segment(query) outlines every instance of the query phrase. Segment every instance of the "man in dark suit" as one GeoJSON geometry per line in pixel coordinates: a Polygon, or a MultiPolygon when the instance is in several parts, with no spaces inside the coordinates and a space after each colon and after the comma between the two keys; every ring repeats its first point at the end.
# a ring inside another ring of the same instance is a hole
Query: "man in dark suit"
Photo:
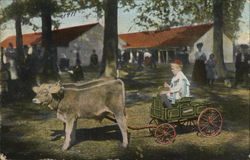
{"type": "Polygon", "coordinates": [[[248,62],[250,59],[250,58],[247,52],[248,46],[246,45],[240,45],[239,51],[237,55],[236,56],[235,69],[236,67],[235,78],[235,86],[236,88],[238,84],[243,83],[247,83],[248,78],[249,66],[248,62]]]}

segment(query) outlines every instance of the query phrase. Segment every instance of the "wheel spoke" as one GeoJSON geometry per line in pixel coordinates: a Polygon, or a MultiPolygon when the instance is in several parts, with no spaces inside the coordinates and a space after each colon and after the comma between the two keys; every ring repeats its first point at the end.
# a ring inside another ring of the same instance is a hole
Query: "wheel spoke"
{"type": "Polygon", "coordinates": [[[208,128],[210,135],[212,132],[213,128],[212,128],[210,126],[208,127],[209,129],[208,128]]]}
{"type": "Polygon", "coordinates": [[[203,118],[208,119],[209,115],[207,115],[203,114],[202,117],[203,118]]]}
{"type": "Polygon", "coordinates": [[[219,122],[220,124],[221,120],[222,119],[215,119],[217,120],[213,120],[213,122],[219,122]]]}
{"type": "Polygon", "coordinates": [[[216,118],[213,114],[213,118],[214,120],[218,118],[220,115],[216,115],[216,118]]]}
{"type": "Polygon", "coordinates": [[[212,126],[218,129],[221,127],[215,124],[212,124],[212,126]]]}
{"type": "Polygon", "coordinates": [[[202,132],[205,128],[209,127],[209,125],[207,125],[201,129],[202,132]]]}
{"type": "Polygon", "coordinates": [[[161,137],[165,135],[163,133],[161,134],[156,135],[156,137],[161,137]]]}
{"type": "Polygon", "coordinates": [[[155,133],[156,141],[163,144],[167,144],[172,141],[175,137],[175,132],[174,128],[171,124],[165,123],[164,124],[160,124],[156,129],[155,133]]]}
{"type": "Polygon", "coordinates": [[[202,117],[201,116],[201,120],[207,121],[208,118],[202,117]]]}
{"type": "Polygon", "coordinates": [[[198,128],[201,134],[205,136],[214,136],[218,134],[221,130],[222,124],[222,118],[220,113],[217,109],[210,107],[208,108],[207,108],[201,112],[198,118],[197,125],[198,128]]]}
{"type": "Polygon", "coordinates": [[[164,137],[163,138],[162,136],[161,141],[165,142],[169,140],[164,137]]]}

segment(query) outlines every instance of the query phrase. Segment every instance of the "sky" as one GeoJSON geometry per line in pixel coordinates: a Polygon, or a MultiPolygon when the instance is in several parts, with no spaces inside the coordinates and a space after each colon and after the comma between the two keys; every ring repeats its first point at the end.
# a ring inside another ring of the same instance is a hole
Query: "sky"
{"type": "MultiPolygon", "coordinates": [[[[136,26],[133,21],[136,15],[136,11],[134,10],[130,10],[129,12],[125,12],[121,9],[119,9],[118,12],[118,33],[125,33],[143,31],[140,27],[136,26]]],[[[239,37],[236,41],[236,43],[250,43],[250,1],[248,0],[246,1],[242,14],[240,25],[240,30],[238,33],[239,37]]],[[[92,15],[87,18],[82,14],[84,13],[78,13],[74,16],[68,17],[63,18],[65,19],[60,20],[61,23],[60,28],[70,27],[80,25],[96,22],[98,22],[103,25],[104,21],[102,17],[101,19],[96,18],[96,15],[90,11],[87,11],[86,14],[90,13],[92,15]]],[[[7,36],[15,35],[15,30],[14,21],[9,21],[11,22],[8,22],[6,26],[7,26],[1,33],[0,37],[0,41],[4,40],[7,36]]],[[[30,33],[34,32],[31,27],[27,26],[23,26],[22,29],[23,29],[23,33],[30,33]]],[[[40,25],[41,25],[40,18],[36,18],[32,20],[35,24],[40,25]]],[[[1,5],[1,6],[6,5],[12,1],[10,0],[2,0],[1,5]]]]}

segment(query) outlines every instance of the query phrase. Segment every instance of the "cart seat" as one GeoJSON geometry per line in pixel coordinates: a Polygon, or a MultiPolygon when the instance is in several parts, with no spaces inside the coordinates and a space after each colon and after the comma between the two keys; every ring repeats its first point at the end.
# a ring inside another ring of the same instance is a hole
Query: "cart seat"
{"type": "Polygon", "coordinates": [[[180,103],[184,103],[191,102],[193,99],[193,97],[189,97],[191,96],[187,97],[183,97],[180,99],[176,100],[175,104],[176,102],[177,104],[180,103]]]}
{"type": "MultiPolygon", "coordinates": [[[[171,103],[172,106],[171,108],[177,107],[180,105],[178,104],[189,103],[193,100],[193,97],[182,97],[182,98],[175,101],[175,103],[171,103]]],[[[157,101],[156,105],[157,103],[157,106],[161,107],[166,108],[164,107],[163,106],[163,100],[160,95],[158,95],[155,97],[153,98],[157,101]]],[[[171,102],[171,100],[169,101],[171,102]]]]}

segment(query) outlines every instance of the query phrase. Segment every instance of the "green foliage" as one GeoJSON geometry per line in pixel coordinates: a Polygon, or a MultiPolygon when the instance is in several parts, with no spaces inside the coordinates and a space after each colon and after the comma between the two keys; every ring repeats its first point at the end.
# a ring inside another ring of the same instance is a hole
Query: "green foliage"
{"type": "Polygon", "coordinates": [[[39,27],[31,22],[31,19],[35,17],[40,17],[41,15],[42,10],[46,10],[46,12],[51,12],[52,18],[53,16],[53,20],[52,24],[53,24],[55,28],[58,28],[60,24],[59,22],[59,18],[63,18],[65,15],[74,14],[71,12],[78,10],[82,9],[81,8],[77,2],[73,0],[17,0],[19,1],[14,1],[9,5],[1,10],[0,13],[0,25],[10,20],[15,19],[16,14],[17,15],[22,17],[22,24],[32,26],[34,30],[37,30],[39,27]]]}
{"type": "MultiPolygon", "coordinates": [[[[165,28],[170,26],[189,25],[195,23],[207,23],[213,21],[213,0],[194,0],[190,1],[190,0],[186,1],[180,0],[167,0],[169,1],[161,0],[145,0],[144,2],[140,1],[136,2],[136,7],[138,15],[134,21],[137,25],[145,27],[145,28],[152,27],[159,29],[165,28]]],[[[241,12],[245,4],[245,0],[223,0],[223,13],[224,15],[223,19],[224,23],[224,30],[227,35],[231,38],[236,38],[236,34],[239,29],[239,19],[241,16],[241,12]]]]}

